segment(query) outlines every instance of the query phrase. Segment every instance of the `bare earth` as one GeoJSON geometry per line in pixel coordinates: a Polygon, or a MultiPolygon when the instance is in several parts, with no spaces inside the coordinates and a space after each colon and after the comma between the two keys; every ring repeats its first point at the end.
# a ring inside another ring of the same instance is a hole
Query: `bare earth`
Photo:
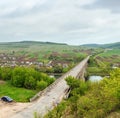
{"type": "Polygon", "coordinates": [[[31,103],[14,103],[16,102],[8,103],[0,101],[0,118],[8,118],[12,116],[12,115],[17,113],[23,109],[27,108],[30,104],[31,103]]]}

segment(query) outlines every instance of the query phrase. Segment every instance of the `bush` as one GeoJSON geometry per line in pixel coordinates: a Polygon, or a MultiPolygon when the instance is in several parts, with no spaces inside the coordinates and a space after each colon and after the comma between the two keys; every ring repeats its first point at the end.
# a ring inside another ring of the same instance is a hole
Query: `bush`
{"type": "Polygon", "coordinates": [[[45,87],[41,87],[42,89],[54,82],[56,80],[53,78],[51,78],[47,75],[43,73],[37,71],[33,68],[21,67],[10,68],[6,67],[4,68],[0,68],[0,79],[6,80],[10,80],[11,84],[16,87],[21,87],[29,89],[36,89],[37,87],[37,82],[40,81],[40,82],[42,81],[45,87]]]}
{"type": "Polygon", "coordinates": [[[12,75],[12,71],[11,68],[7,67],[3,67],[5,68],[0,68],[0,78],[4,80],[10,80],[12,75]]]}
{"type": "Polygon", "coordinates": [[[76,78],[69,76],[71,77],[66,78],[67,83],[70,87],[72,91],[71,91],[70,95],[74,96],[75,94],[84,95],[84,94],[87,90],[88,88],[88,84],[82,81],[83,80],[74,79],[76,78]]]}
{"type": "Polygon", "coordinates": [[[26,75],[26,69],[21,67],[16,67],[13,71],[12,77],[12,81],[11,79],[13,85],[17,87],[24,87],[24,84],[26,76],[25,73],[26,75]]]}
{"type": "Polygon", "coordinates": [[[32,76],[28,76],[30,77],[25,78],[25,80],[24,84],[25,88],[30,89],[35,89],[36,87],[36,81],[32,76]]]}
{"type": "Polygon", "coordinates": [[[47,82],[46,82],[42,80],[40,81],[38,81],[37,84],[36,88],[40,90],[42,90],[46,88],[47,86],[47,82]]]}

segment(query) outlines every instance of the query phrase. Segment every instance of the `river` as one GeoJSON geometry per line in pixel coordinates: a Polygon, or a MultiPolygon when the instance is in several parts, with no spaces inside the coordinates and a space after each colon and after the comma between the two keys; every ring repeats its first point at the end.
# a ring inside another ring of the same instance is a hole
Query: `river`
{"type": "Polygon", "coordinates": [[[89,80],[93,82],[99,81],[103,79],[101,76],[97,76],[93,75],[95,76],[91,76],[90,75],[89,80]]]}

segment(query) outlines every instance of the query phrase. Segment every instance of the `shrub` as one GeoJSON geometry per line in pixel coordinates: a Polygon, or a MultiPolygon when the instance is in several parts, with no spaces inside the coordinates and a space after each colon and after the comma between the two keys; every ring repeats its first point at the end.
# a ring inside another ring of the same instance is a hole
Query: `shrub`
{"type": "Polygon", "coordinates": [[[41,81],[37,81],[37,86],[36,87],[37,89],[42,90],[46,88],[47,86],[47,82],[46,82],[42,80],[41,81]]]}
{"type": "Polygon", "coordinates": [[[12,71],[11,68],[7,67],[3,67],[5,68],[0,68],[0,78],[4,80],[10,80],[12,75],[12,71]]]}
{"type": "Polygon", "coordinates": [[[24,84],[25,88],[30,89],[35,89],[36,87],[36,80],[31,76],[27,77],[26,76],[24,84]]]}
{"type": "Polygon", "coordinates": [[[21,67],[17,67],[13,70],[12,79],[12,84],[17,87],[24,87],[24,84],[26,76],[25,73],[26,75],[26,69],[21,67]]]}

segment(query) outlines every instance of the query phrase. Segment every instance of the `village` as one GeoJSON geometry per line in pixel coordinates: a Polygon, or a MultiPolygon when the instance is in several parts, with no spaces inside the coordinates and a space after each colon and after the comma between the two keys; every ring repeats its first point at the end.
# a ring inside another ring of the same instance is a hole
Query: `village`
{"type": "Polygon", "coordinates": [[[60,61],[56,60],[57,61],[50,60],[50,61],[46,63],[38,61],[38,58],[32,58],[25,56],[16,56],[12,54],[0,53],[0,67],[9,67],[24,66],[29,66],[27,67],[32,66],[34,66],[39,68],[40,67],[50,67],[51,68],[57,65],[63,67],[64,68],[68,67],[69,63],[67,62],[60,61]]]}

